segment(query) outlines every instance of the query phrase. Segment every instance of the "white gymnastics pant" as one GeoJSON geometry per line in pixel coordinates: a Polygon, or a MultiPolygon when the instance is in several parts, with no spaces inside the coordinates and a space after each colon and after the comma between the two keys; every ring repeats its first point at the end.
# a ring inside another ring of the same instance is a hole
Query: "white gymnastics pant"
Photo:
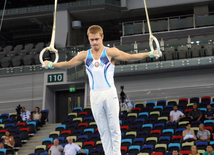
{"type": "Polygon", "coordinates": [[[119,120],[119,103],[116,88],[112,87],[107,89],[101,90],[92,90],[90,91],[90,95],[91,107],[94,118],[98,127],[98,130],[100,134],[102,143],[104,149],[105,155],[121,155],[121,134],[119,120]]]}

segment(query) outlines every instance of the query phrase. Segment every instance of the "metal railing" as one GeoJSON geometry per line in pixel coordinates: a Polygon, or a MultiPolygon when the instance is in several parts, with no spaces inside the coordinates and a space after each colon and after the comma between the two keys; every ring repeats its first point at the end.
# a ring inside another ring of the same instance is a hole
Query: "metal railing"
{"type": "MultiPolygon", "coordinates": [[[[178,30],[185,29],[189,29],[193,28],[210,26],[214,26],[214,13],[212,12],[211,12],[207,15],[202,15],[204,16],[194,14],[188,15],[178,16],[168,17],[153,19],[150,20],[151,27],[153,32],[160,32],[178,30]]],[[[133,35],[138,34],[146,34],[150,33],[148,31],[147,21],[145,20],[141,20],[139,21],[134,21],[126,22],[122,23],[122,32],[123,36],[133,35]]]]}

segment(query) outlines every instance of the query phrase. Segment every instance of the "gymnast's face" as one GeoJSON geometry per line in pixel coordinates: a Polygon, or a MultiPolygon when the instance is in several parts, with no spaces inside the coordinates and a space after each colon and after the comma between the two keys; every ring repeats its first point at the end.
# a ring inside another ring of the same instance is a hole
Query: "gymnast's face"
{"type": "Polygon", "coordinates": [[[93,34],[89,33],[88,37],[90,44],[91,45],[93,50],[98,51],[103,45],[103,36],[104,38],[103,34],[102,37],[99,33],[93,34]]]}

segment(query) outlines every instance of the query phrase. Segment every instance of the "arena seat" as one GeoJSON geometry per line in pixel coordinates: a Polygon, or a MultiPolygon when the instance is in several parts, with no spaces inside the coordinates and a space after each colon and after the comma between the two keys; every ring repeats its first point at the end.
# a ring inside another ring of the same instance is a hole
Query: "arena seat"
{"type": "Polygon", "coordinates": [[[60,132],[58,131],[52,131],[54,132],[50,132],[49,137],[49,138],[53,138],[54,139],[60,135],[60,132]]]}
{"type": "Polygon", "coordinates": [[[149,131],[139,131],[137,135],[137,138],[144,138],[144,139],[148,137],[149,135],[149,131]]]}
{"type": "Polygon", "coordinates": [[[57,125],[55,130],[57,131],[61,131],[60,132],[65,130],[66,129],[66,125],[64,124],[60,124],[62,125],[57,125]]]}
{"type": "MultiPolygon", "coordinates": [[[[180,148],[180,143],[170,143],[168,146],[168,151],[178,150],[179,152],[180,148]]],[[[182,149],[183,149],[183,148],[182,147],[182,149]]]]}
{"type": "Polygon", "coordinates": [[[49,145],[53,144],[53,138],[45,138],[44,140],[43,138],[42,145],[46,145],[46,147],[47,149],[49,145]]]}
{"type": "Polygon", "coordinates": [[[58,139],[59,143],[59,144],[63,144],[65,141],[65,137],[57,137],[54,139],[58,139]]]}
{"type": "Polygon", "coordinates": [[[155,152],[150,155],[163,155],[163,153],[161,152],[155,152]]]}
{"type": "Polygon", "coordinates": [[[83,131],[82,129],[77,129],[79,130],[73,130],[71,134],[71,136],[78,136],[82,135],[83,131]]]}
{"type": "Polygon", "coordinates": [[[182,149],[185,150],[190,150],[192,145],[194,145],[194,142],[185,142],[187,143],[182,143],[182,149]]]}
{"type": "Polygon", "coordinates": [[[161,136],[159,139],[159,144],[167,144],[168,145],[171,141],[171,137],[169,136],[161,136]]]}
{"type": "Polygon", "coordinates": [[[39,155],[44,152],[46,151],[46,145],[39,145],[35,147],[35,153],[39,153],[37,154],[39,155]]]}
{"type": "Polygon", "coordinates": [[[167,144],[156,144],[155,147],[155,152],[162,152],[162,154],[166,154],[165,153],[167,150],[167,144]]]}
{"type": "Polygon", "coordinates": [[[191,151],[187,150],[183,150],[178,152],[183,155],[187,155],[191,154],[191,151]]]}
{"type": "Polygon", "coordinates": [[[29,139],[29,135],[28,137],[29,132],[29,128],[22,128],[19,130],[19,134],[22,135],[22,143],[24,141],[25,142],[29,139]]]}
{"type": "Polygon", "coordinates": [[[88,142],[84,142],[83,150],[84,149],[89,149],[90,150],[94,148],[95,144],[95,142],[93,141],[86,141],[88,142]]]}
{"type": "MultiPolygon", "coordinates": [[[[87,149],[82,149],[85,153],[86,151],[86,155],[89,155],[89,150],[87,149]]],[[[85,155],[79,151],[78,150],[77,155],[85,155]]]]}
{"type": "Polygon", "coordinates": [[[154,125],[154,130],[161,130],[162,131],[165,127],[165,123],[158,123],[154,125]]]}
{"type": "Polygon", "coordinates": [[[60,137],[62,137],[66,138],[67,136],[71,136],[71,130],[65,130],[61,132],[60,137]]]}
{"type": "Polygon", "coordinates": [[[175,135],[177,136],[173,136],[172,139],[172,143],[180,143],[180,140],[184,137],[181,135],[175,135]]]}
{"type": "Polygon", "coordinates": [[[147,112],[142,112],[138,114],[138,117],[139,119],[142,118],[146,121],[149,115],[149,113],[147,112]]]}
{"type": "Polygon", "coordinates": [[[67,126],[67,125],[72,124],[72,120],[69,118],[67,119],[63,119],[62,123],[60,124],[63,124],[67,126]]]}
{"type": "Polygon", "coordinates": [[[135,138],[133,141],[133,145],[138,145],[142,147],[144,145],[145,141],[145,139],[143,138],[135,138]]]}
{"type": "Polygon", "coordinates": [[[207,144],[208,146],[208,142],[204,141],[205,142],[201,141],[203,142],[196,142],[196,144],[194,145],[196,145],[198,150],[206,150],[207,144]]]}
{"type": "MultiPolygon", "coordinates": [[[[102,152],[103,151],[99,148],[95,148],[90,150],[90,155],[100,155],[102,152]]],[[[121,151],[123,149],[121,146],[121,151]]]]}
{"type": "Polygon", "coordinates": [[[138,119],[135,119],[134,125],[138,125],[142,126],[144,124],[145,120],[146,119],[140,118],[136,118],[138,119]]]}
{"type": "Polygon", "coordinates": [[[1,155],[3,152],[3,155],[6,155],[7,151],[7,149],[3,148],[1,148],[0,151],[1,155]]]}
{"type": "Polygon", "coordinates": [[[147,153],[151,154],[153,152],[154,146],[152,145],[146,145],[142,146],[142,153],[147,153]]]}
{"type": "Polygon", "coordinates": [[[147,101],[146,103],[146,107],[152,107],[153,108],[155,106],[156,102],[154,101],[147,101]]]}
{"type": "Polygon", "coordinates": [[[131,145],[133,146],[129,146],[128,153],[131,154],[135,154],[139,153],[141,149],[139,145],[131,145]]]}
{"type": "Polygon", "coordinates": [[[94,119],[91,115],[90,117],[85,117],[84,116],[83,123],[87,123],[94,122],[94,119]]]}

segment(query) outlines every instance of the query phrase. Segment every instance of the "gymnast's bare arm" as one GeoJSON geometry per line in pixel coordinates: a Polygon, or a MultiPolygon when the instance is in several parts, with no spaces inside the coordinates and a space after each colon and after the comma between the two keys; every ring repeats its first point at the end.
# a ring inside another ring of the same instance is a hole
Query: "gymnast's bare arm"
{"type": "MultiPolygon", "coordinates": [[[[61,68],[71,68],[81,64],[85,61],[87,55],[87,51],[83,51],[81,52],[69,61],[68,62],[64,62],[54,63],[53,62],[52,67],[61,68]]],[[[49,61],[44,61],[44,66],[42,67],[48,67],[48,64],[51,62],[49,61]]]]}
{"type": "MultiPolygon", "coordinates": [[[[149,56],[149,52],[145,53],[129,54],[119,50],[120,49],[114,48],[108,48],[106,52],[107,52],[107,55],[116,60],[125,61],[137,61],[145,58],[149,56]]],[[[157,55],[157,51],[156,50],[154,51],[153,52],[154,57],[157,57],[155,56],[160,57],[157,55]]]]}

